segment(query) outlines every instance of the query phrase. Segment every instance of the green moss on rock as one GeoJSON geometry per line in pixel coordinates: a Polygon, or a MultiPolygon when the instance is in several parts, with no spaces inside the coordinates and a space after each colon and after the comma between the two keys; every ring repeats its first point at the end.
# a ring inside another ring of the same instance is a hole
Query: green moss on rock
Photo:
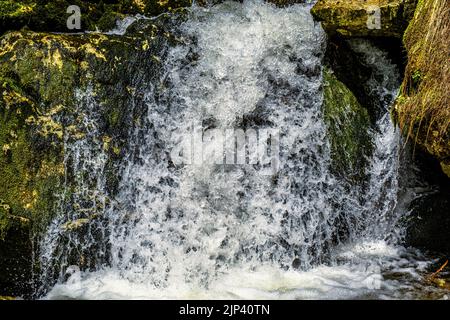
{"type": "Polygon", "coordinates": [[[338,34],[347,37],[363,37],[367,36],[378,37],[392,37],[401,38],[414,12],[415,4],[416,0],[323,0],[319,0],[313,8],[311,12],[316,19],[322,22],[323,28],[330,34],[338,34]],[[381,23],[380,28],[372,27],[369,22],[369,18],[373,16],[374,8],[379,8],[380,12],[381,23]]]}
{"type": "MultiPolygon", "coordinates": [[[[140,99],[133,88],[151,83],[152,77],[159,77],[161,50],[169,43],[177,42],[176,37],[172,36],[166,26],[172,19],[164,16],[157,21],[144,20],[136,22],[137,26],[130,27],[130,32],[123,36],[106,35],[97,33],[83,34],[58,34],[38,33],[24,30],[7,33],[0,40],[0,251],[5,250],[5,256],[16,249],[12,247],[7,248],[4,243],[11,244],[10,238],[29,233],[24,231],[31,228],[31,234],[41,234],[56,213],[60,196],[69,198],[75,187],[72,187],[70,177],[63,163],[64,158],[65,142],[82,139],[87,135],[83,123],[85,115],[78,107],[77,92],[92,90],[91,98],[95,101],[99,129],[105,138],[104,150],[109,156],[106,175],[113,177],[117,169],[115,160],[120,159],[128,132],[127,121],[134,116],[130,114],[130,101],[140,99]],[[61,195],[63,181],[68,184],[65,194],[61,195]],[[24,222],[23,228],[16,222],[24,222]],[[140,61],[149,61],[143,65],[140,61]]],[[[118,178],[111,178],[107,188],[114,190],[118,178]]],[[[0,261],[0,274],[4,269],[4,264],[0,261]]],[[[3,283],[0,277],[0,288],[3,283]]]]}
{"type": "Polygon", "coordinates": [[[47,192],[48,189],[57,190],[58,179],[61,175],[60,159],[58,155],[59,149],[55,149],[50,139],[42,138],[41,144],[34,144],[34,126],[26,122],[29,117],[36,114],[36,103],[33,98],[20,89],[20,84],[13,80],[0,75],[0,126],[0,144],[1,148],[0,157],[0,201],[1,205],[0,216],[0,240],[4,237],[11,225],[18,222],[28,222],[43,212],[51,210],[54,199],[54,192],[47,192]],[[42,150],[43,145],[46,149],[42,150]]]}
{"type": "Polygon", "coordinates": [[[183,7],[190,7],[192,4],[192,0],[142,0],[141,2],[145,3],[144,12],[145,14],[152,15],[157,15],[161,13],[171,11],[171,10],[183,7]]]}
{"type": "Polygon", "coordinates": [[[37,31],[66,32],[74,32],[67,28],[67,20],[72,14],[67,12],[67,8],[72,5],[76,5],[80,8],[81,14],[81,30],[96,30],[105,31],[114,28],[117,20],[128,14],[136,14],[157,15],[182,7],[192,6],[192,0],[128,0],[106,1],[57,0],[48,1],[40,0],[31,0],[15,1],[5,0],[0,2],[0,34],[9,30],[19,30],[24,27],[37,31]]]}
{"type": "Polygon", "coordinates": [[[324,98],[323,105],[324,119],[328,128],[328,136],[330,141],[333,164],[333,168],[335,172],[344,177],[352,179],[361,179],[364,175],[364,170],[367,160],[367,156],[372,152],[372,147],[370,133],[370,118],[366,109],[361,106],[351,91],[341,82],[335,77],[331,70],[326,68],[323,73],[324,81],[324,98]]]}
{"type": "Polygon", "coordinates": [[[421,147],[438,160],[445,174],[450,177],[449,163],[450,163],[450,61],[450,13],[447,0],[420,0],[413,19],[404,35],[404,43],[408,53],[408,62],[400,93],[392,112],[395,119],[404,134],[415,144],[421,147]]]}

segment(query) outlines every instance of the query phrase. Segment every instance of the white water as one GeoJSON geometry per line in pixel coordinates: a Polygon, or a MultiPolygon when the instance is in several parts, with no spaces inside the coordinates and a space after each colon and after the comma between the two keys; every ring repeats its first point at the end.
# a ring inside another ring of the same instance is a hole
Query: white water
{"type": "MultiPolygon", "coordinates": [[[[148,113],[142,126],[129,129],[135,151],[125,160],[118,195],[102,210],[108,221],[103,228],[111,257],[109,263],[92,271],[79,271],[75,266],[68,269],[70,276],[67,281],[56,284],[46,298],[118,299],[167,298],[217,299],[222,298],[271,299],[396,298],[414,296],[413,290],[427,264],[419,253],[408,251],[397,244],[403,232],[398,220],[407,213],[396,207],[398,190],[398,136],[389,120],[387,104],[386,115],[379,120],[373,134],[375,150],[367,170],[368,187],[349,185],[332,175],[327,129],[322,119],[321,63],[325,47],[325,35],[319,24],[313,23],[309,5],[296,5],[286,8],[277,8],[272,5],[250,1],[243,3],[225,3],[209,9],[194,8],[192,15],[180,28],[187,43],[170,49],[165,65],[166,74],[162,81],[167,87],[162,104],[155,103],[153,83],[146,89],[148,113]],[[272,128],[280,131],[280,171],[273,175],[264,175],[258,166],[244,165],[187,164],[173,167],[168,153],[195,125],[207,123],[218,129],[243,128],[243,117],[255,129],[272,128]]],[[[367,84],[380,92],[380,99],[394,94],[398,84],[398,73],[382,52],[365,42],[354,42],[355,51],[367,52],[367,62],[387,78],[367,84]]],[[[45,265],[55,254],[55,244],[60,236],[58,230],[65,220],[61,218],[54,221],[43,244],[45,265]]],[[[92,144],[86,139],[78,145],[69,145],[76,155],[92,144]]],[[[84,154],[81,160],[103,166],[103,158],[84,154]]],[[[90,182],[86,187],[103,190],[103,181],[90,182]]],[[[93,246],[94,237],[87,233],[84,246],[93,246]]],[[[101,172],[102,168],[85,166],[83,170],[101,172]]]]}

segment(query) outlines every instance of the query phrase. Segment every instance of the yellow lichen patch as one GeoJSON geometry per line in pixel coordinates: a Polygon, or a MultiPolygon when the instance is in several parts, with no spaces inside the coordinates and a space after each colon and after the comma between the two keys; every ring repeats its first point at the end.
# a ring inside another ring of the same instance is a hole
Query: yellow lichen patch
{"type": "Polygon", "coordinates": [[[32,210],[37,202],[38,196],[38,192],[35,190],[34,190],[30,193],[26,192],[22,192],[22,199],[23,207],[28,210],[32,210]]]}
{"type": "Polygon", "coordinates": [[[441,162],[440,164],[443,171],[450,179],[450,163],[441,162]]]}
{"type": "Polygon", "coordinates": [[[52,58],[52,65],[56,66],[61,72],[63,66],[61,54],[59,50],[57,49],[53,51],[52,58]]]}
{"type": "Polygon", "coordinates": [[[60,176],[64,175],[65,171],[64,164],[62,163],[55,164],[50,162],[46,160],[43,160],[40,167],[38,172],[36,175],[37,178],[47,178],[54,175],[60,175],[60,176]]]}
{"type": "Polygon", "coordinates": [[[81,61],[80,64],[81,69],[85,71],[89,69],[89,65],[88,62],[84,61],[81,61]]]}
{"type": "Polygon", "coordinates": [[[71,126],[67,126],[65,129],[66,134],[72,138],[79,140],[85,137],[87,135],[79,129],[76,125],[69,125],[71,126]]]}
{"type": "Polygon", "coordinates": [[[69,52],[74,53],[78,50],[77,49],[74,45],[69,39],[62,35],[56,35],[52,34],[50,35],[46,35],[41,38],[39,38],[40,34],[34,34],[35,41],[46,45],[48,50],[49,51],[50,51],[57,46],[64,49],[64,50],[69,52]]]}
{"type": "Polygon", "coordinates": [[[169,0],[158,0],[158,2],[157,2],[159,6],[164,7],[168,5],[169,4],[169,0]]]}
{"type": "Polygon", "coordinates": [[[10,150],[11,150],[11,146],[9,144],[5,144],[2,146],[2,150],[5,155],[7,155],[10,150]]]}
{"type": "Polygon", "coordinates": [[[64,110],[64,106],[60,104],[59,104],[55,106],[49,110],[46,114],[46,115],[51,116],[55,115],[63,110],[64,110]]]}
{"type": "Polygon", "coordinates": [[[9,217],[21,223],[22,224],[26,224],[30,223],[30,219],[28,218],[23,217],[15,215],[9,215],[9,217]]]}
{"type": "Polygon", "coordinates": [[[149,45],[148,40],[145,40],[142,45],[142,49],[145,51],[147,51],[149,49],[149,45]]]}
{"type": "Polygon", "coordinates": [[[36,3],[25,4],[18,2],[16,2],[17,7],[16,10],[13,11],[6,14],[6,16],[13,17],[17,17],[27,15],[33,13],[35,6],[36,8],[36,3]]]}
{"type": "Polygon", "coordinates": [[[52,118],[55,114],[61,110],[62,106],[58,105],[47,113],[43,115],[33,116],[29,117],[25,120],[27,124],[35,124],[39,126],[39,130],[38,131],[42,136],[46,137],[50,135],[56,135],[61,140],[63,136],[63,128],[61,124],[57,122],[52,118]]]}
{"type": "Polygon", "coordinates": [[[119,155],[121,150],[120,149],[119,147],[115,146],[112,148],[112,150],[115,155],[119,155]]]}
{"type": "Polygon", "coordinates": [[[142,0],[133,0],[133,4],[141,11],[143,12],[145,8],[145,2],[142,0]]]}
{"type": "Polygon", "coordinates": [[[105,61],[107,61],[107,60],[104,54],[93,47],[92,44],[89,43],[84,45],[81,48],[86,52],[90,54],[95,56],[96,58],[101,59],[105,61]]]}
{"type": "Polygon", "coordinates": [[[111,141],[112,141],[112,138],[108,136],[103,136],[103,150],[106,151],[109,149],[111,141]]]}
{"type": "Polygon", "coordinates": [[[18,41],[20,41],[23,37],[23,35],[19,32],[12,32],[5,35],[1,38],[0,47],[0,57],[8,53],[13,52],[16,45],[18,41]]]}
{"type": "Polygon", "coordinates": [[[86,218],[83,218],[72,221],[70,221],[62,225],[61,228],[64,231],[70,231],[75,230],[87,224],[90,220],[86,218]]]}
{"type": "Polygon", "coordinates": [[[7,204],[3,202],[4,201],[0,199],[0,208],[5,211],[8,212],[11,210],[11,207],[7,204]]]}
{"type": "Polygon", "coordinates": [[[4,91],[2,96],[5,103],[8,107],[15,104],[26,103],[32,104],[31,100],[26,97],[23,96],[19,93],[15,91],[4,91]]]}
{"type": "Polygon", "coordinates": [[[63,135],[63,129],[61,124],[56,122],[50,117],[44,117],[46,116],[38,118],[42,121],[41,123],[42,127],[41,132],[44,136],[55,135],[60,139],[62,139],[63,135]]]}
{"type": "Polygon", "coordinates": [[[153,60],[159,63],[161,62],[160,58],[157,56],[153,55],[152,58],[153,60]]]}

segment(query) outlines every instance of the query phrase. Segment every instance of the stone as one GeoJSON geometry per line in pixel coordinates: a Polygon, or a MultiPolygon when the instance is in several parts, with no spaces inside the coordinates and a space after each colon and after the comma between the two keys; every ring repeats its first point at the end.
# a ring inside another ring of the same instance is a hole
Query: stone
{"type": "Polygon", "coordinates": [[[413,15],[416,0],[319,0],[313,8],[311,12],[317,20],[322,22],[323,27],[330,35],[337,34],[347,37],[392,37],[401,38],[405,29],[413,15]]]}
{"type": "Polygon", "coordinates": [[[360,105],[358,101],[351,91],[341,82],[340,82],[329,68],[324,69],[324,98],[323,105],[324,119],[327,125],[334,171],[345,179],[358,180],[364,177],[364,170],[366,163],[367,155],[371,155],[372,147],[370,132],[370,118],[366,109],[360,105]]]}

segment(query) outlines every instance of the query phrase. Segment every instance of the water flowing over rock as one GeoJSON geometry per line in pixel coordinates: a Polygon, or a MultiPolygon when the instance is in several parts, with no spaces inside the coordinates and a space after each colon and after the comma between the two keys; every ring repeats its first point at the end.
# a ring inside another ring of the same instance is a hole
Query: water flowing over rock
{"type": "MultiPolygon", "coordinates": [[[[157,21],[142,20],[138,32],[131,32],[126,36],[116,36],[122,31],[116,30],[111,35],[95,34],[70,35],[37,33],[25,31],[9,33],[2,38],[0,48],[1,111],[0,144],[2,148],[0,164],[1,238],[10,235],[21,225],[28,230],[32,227],[33,240],[38,241],[40,236],[54,216],[74,209],[65,204],[66,198],[77,202],[77,209],[91,219],[99,212],[94,211],[91,201],[98,201],[99,195],[82,191],[84,187],[95,182],[95,178],[90,179],[82,175],[86,163],[103,157],[106,168],[102,171],[108,184],[108,189],[114,190],[117,178],[111,172],[116,171],[114,161],[121,158],[126,140],[126,123],[136,115],[129,111],[129,101],[133,100],[136,105],[144,98],[134,95],[135,86],[139,86],[140,81],[149,82],[159,69],[161,51],[167,43],[177,41],[163,25],[169,29],[170,22],[161,23],[164,17],[157,21]],[[83,147],[84,143],[97,147],[98,156],[87,152],[74,153],[72,146],[83,147]],[[91,133],[94,124],[101,133],[97,137],[91,133]],[[95,110],[89,109],[93,100],[96,101],[95,110]],[[90,98],[83,99],[86,91],[90,93],[90,98]],[[148,61],[144,66],[138,65],[141,60],[148,61]],[[86,108],[80,108],[78,104],[86,104],[86,108]],[[20,224],[15,223],[21,219],[26,222],[20,224]]],[[[28,255],[30,269],[32,260],[28,255]]],[[[13,252],[16,248],[4,249],[13,252]]],[[[75,214],[71,219],[78,220],[75,214]]]]}
{"type": "Polygon", "coordinates": [[[359,179],[364,172],[364,168],[367,163],[367,157],[370,156],[372,149],[370,131],[370,119],[367,110],[361,106],[356,98],[350,90],[341,82],[336,77],[330,70],[324,70],[324,118],[329,128],[329,137],[331,145],[331,151],[336,173],[348,179],[359,179]]]}
{"type": "MultiPolygon", "coordinates": [[[[429,257],[416,249],[402,247],[408,225],[409,203],[418,196],[416,176],[404,159],[401,136],[388,113],[401,83],[399,68],[381,47],[366,39],[345,40],[346,49],[367,74],[356,87],[346,82],[341,67],[329,62],[340,55],[325,58],[327,35],[310,13],[314,1],[278,1],[274,4],[253,0],[240,2],[208,3],[151,18],[139,15],[127,16],[111,31],[68,34],[40,33],[24,30],[4,34],[0,44],[0,147],[0,220],[2,263],[19,266],[16,251],[32,255],[20,279],[32,277],[29,288],[25,288],[29,297],[49,299],[198,298],[302,299],[319,298],[409,298],[442,296],[442,292],[420,281],[430,265],[429,257]]],[[[16,295],[21,289],[10,285],[17,271],[10,271],[0,281],[9,285],[5,294],[16,295]]],[[[156,1],[131,1],[140,11],[156,1]]],[[[383,35],[397,37],[399,30],[392,28],[383,35]]],[[[162,7],[175,3],[185,6],[184,2],[156,2],[162,7]]]]}
{"type": "MultiPolygon", "coordinates": [[[[375,144],[366,165],[361,165],[364,183],[352,183],[333,173],[329,134],[331,126],[337,134],[345,134],[345,126],[325,125],[322,65],[325,40],[324,33],[309,13],[310,5],[298,5],[281,9],[258,2],[235,3],[227,2],[208,9],[194,8],[187,19],[176,28],[175,35],[183,41],[169,47],[162,59],[160,78],[136,87],[136,93],[146,97],[136,118],[127,124],[128,142],[117,172],[118,182],[112,194],[104,180],[95,180],[91,187],[85,183],[82,196],[93,188],[108,198],[95,217],[74,207],[74,213],[54,220],[41,244],[46,283],[56,276],[58,282],[47,297],[90,297],[100,289],[100,296],[118,298],[132,296],[158,297],[215,296],[248,296],[240,288],[238,275],[250,272],[268,276],[283,272],[280,281],[296,269],[300,278],[292,281],[293,285],[322,262],[330,266],[330,273],[353,269],[355,283],[365,276],[376,284],[381,268],[374,263],[372,272],[364,276],[359,264],[348,264],[348,254],[336,249],[345,244],[356,244],[356,256],[373,246],[382,250],[384,240],[395,242],[401,235],[397,229],[402,211],[395,211],[398,189],[397,172],[399,163],[397,153],[398,136],[390,123],[386,104],[383,116],[376,121],[377,133],[369,131],[367,112],[359,131],[375,144]],[[204,129],[277,129],[280,133],[280,170],[266,175],[259,165],[223,165],[218,153],[208,162],[176,164],[171,157],[171,150],[198,126],[204,129]],[[60,235],[61,226],[73,226],[74,231],[60,235]],[[360,196],[366,193],[372,195],[365,199],[360,196]]],[[[67,145],[75,154],[87,149],[93,155],[91,168],[83,159],[77,164],[90,172],[103,172],[106,161],[95,145],[85,143],[67,145]]],[[[83,91],[79,97],[79,108],[89,108],[95,116],[96,104],[90,91],[83,91]]],[[[342,121],[347,121],[345,98],[342,107],[327,113],[342,112],[342,121]]],[[[390,87],[385,83],[375,82],[372,90],[390,87]]],[[[93,136],[101,134],[97,123],[93,122],[93,136]]],[[[344,144],[340,150],[354,154],[352,147],[344,144]]],[[[377,60],[371,56],[372,67],[376,68],[377,60]]],[[[334,84],[333,93],[343,88],[334,84]]],[[[347,106],[355,109],[357,103],[347,106]]]]}

